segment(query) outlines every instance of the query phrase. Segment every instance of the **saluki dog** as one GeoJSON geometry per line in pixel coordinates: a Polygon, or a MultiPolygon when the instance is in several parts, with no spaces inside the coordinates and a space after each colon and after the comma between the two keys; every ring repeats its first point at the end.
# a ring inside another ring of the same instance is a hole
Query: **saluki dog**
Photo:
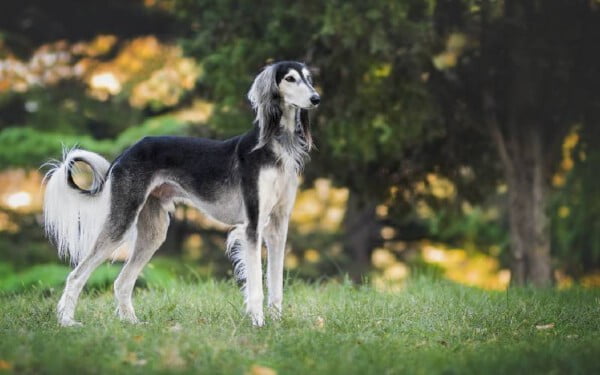
{"type": "Polygon", "coordinates": [[[224,141],[175,136],[145,137],[126,150],[111,163],[99,155],[85,150],[75,149],[65,152],[62,162],[56,162],[45,178],[44,212],[46,233],[56,245],[60,256],[69,257],[75,267],[69,275],[57,308],[58,322],[64,326],[81,325],[74,318],[78,297],[90,274],[118,248],[125,243],[131,244],[128,259],[114,285],[118,316],[125,321],[138,322],[131,299],[135,281],[143,268],[166,238],[169,216],[176,202],[188,204],[221,222],[233,226],[227,240],[227,251],[234,265],[234,275],[243,282],[246,311],[255,326],[264,326],[261,251],[264,240],[268,253],[267,278],[269,311],[275,319],[281,317],[284,255],[289,219],[298,186],[298,177],[312,145],[308,111],[319,106],[320,97],[314,88],[308,68],[303,63],[283,61],[267,66],[255,79],[247,96],[256,114],[253,128],[246,133],[224,141]],[[89,190],[78,186],[72,175],[77,161],[88,164],[94,174],[89,190]]]}

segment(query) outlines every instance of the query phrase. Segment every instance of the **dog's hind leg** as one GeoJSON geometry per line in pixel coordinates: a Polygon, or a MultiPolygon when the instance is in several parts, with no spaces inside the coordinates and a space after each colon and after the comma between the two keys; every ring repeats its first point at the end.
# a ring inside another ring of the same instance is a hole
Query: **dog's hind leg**
{"type": "Polygon", "coordinates": [[[106,260],[115,249],[120,245],[120,241],[113,240],[109,234],[108,230],[104,229],[99,236],[92,250],[88,256],[82,260],[68,276],[65,287],[57,308],[57,315],[60,326],[71,326],[80,325],[82,324],[74,320],[74,315],[77,302],[82,289],[91,274],[102,262],[106,260]]]}
{"type": "Polygon", "coordinates": [[[144,267],[156,251],[165,240],[169,223],[169,216],[158,198],[150,196],[147,200],[139,215],[137,223],[137,237],[133,251],[127,262],[124,266],[114,285],[115,296],[117,303],[117,312],[120,319],[134,323],[138,321],[131,300],[133,290],[136,280],[144,267]]]}
{"type": "MultiPolygon", "coordinates": [[[[91,251],[68,276],[65,288],[57,308],[58,319],[60,324],[66,326],[80,324],[74,320],[74,315],[77,301],[82,289],[92,272],[104,261],[125,241],[137,217],[144,202],[145,181],[140,180],[136,183],[125,181],[121,178],[117,178],[123,183],[111,185],[111,206],[109,215],[91,251]]],[[[114,168],[112,177],[116,178],[114,168]]]]}

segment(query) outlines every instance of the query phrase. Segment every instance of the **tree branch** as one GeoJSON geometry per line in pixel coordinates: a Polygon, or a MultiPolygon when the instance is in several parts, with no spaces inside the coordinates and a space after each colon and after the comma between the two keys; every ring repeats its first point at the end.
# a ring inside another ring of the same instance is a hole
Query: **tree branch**
{"type": "Polygon", "coordinates": [[[489,129],[492,139],[496,145],[499,155],[506,169],[506,173],[507,177],[514,175],[514,164],[507,147],[504,136],[502,132],[494,109],[495,105],[494,99],[488,90],[484,89],[483,95],[484,113],[484,120],[489,129]]]}

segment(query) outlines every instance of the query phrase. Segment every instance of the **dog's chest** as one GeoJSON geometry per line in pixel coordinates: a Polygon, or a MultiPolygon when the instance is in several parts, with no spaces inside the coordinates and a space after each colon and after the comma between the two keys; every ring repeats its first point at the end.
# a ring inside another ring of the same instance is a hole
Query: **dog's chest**
{"type": "Polygon", "coordinates": [[[281,135],[280,139],[272,144],[272,150],[276,157],[282,173],[287,175],[292,174],[296,175],[302,168],[307,155],[306,150],[301,141],[293,134],[287,134],[285,137],[281,135]]]}
{"type": "Polygon", "coordinates": [[[266,168],[261,171],[259,175],[258,187],[259,195],[259,200],[261,208],[269,211],[283,202],[292,198],[295,194],[298,182],[298,177],[294,169],[274,168],[266,168]]]}

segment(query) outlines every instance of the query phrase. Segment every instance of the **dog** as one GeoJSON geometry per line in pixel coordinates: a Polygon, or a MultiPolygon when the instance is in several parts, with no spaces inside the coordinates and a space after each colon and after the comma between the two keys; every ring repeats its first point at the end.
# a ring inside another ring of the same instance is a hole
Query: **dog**
{"type": "Polygon", "coordinates": [[[45,178],[44,211],[45,231],[57,248],[61,257],[69,257],[75,267],[68,276],[64,290],[57,307],[58,323],[63,326],[82,325],[73,318],[78,298],[90,274],[118,248],[125,243],[133,244],[128,259],[114,284],[119,319],[133,323],[138,322],[131,299],[135,281],[143,268],[166,238],[170,215],[176,203],[184,203],[194,207],[213,218],[232,227],[227,240],[227,251],[234,265],[234,276],[243,283],[246,311],[254,326],[264,326],[261,252],[263,241],[267,248],[268,307],[274,319],[281,318],[282,307],[284,255],[289,219],[299,182],[298,178],[313,144],[308,111],[319,106],[320,97],[314,87],[309,69],[300,62],[283,61],[265,67],[254,80],[248,93],[248,98],[256,116],[252,129],[244,134],[222,141],[199,138],[167,136],[145,137],[123,152],[111,163],[98,154],[80,149],[65,151],[61,162],[55,162],[45,178]],[[88,190],[78,186],[72,177],[76,162],[86,163],[93,171],[93,180],[88,190]]]}

